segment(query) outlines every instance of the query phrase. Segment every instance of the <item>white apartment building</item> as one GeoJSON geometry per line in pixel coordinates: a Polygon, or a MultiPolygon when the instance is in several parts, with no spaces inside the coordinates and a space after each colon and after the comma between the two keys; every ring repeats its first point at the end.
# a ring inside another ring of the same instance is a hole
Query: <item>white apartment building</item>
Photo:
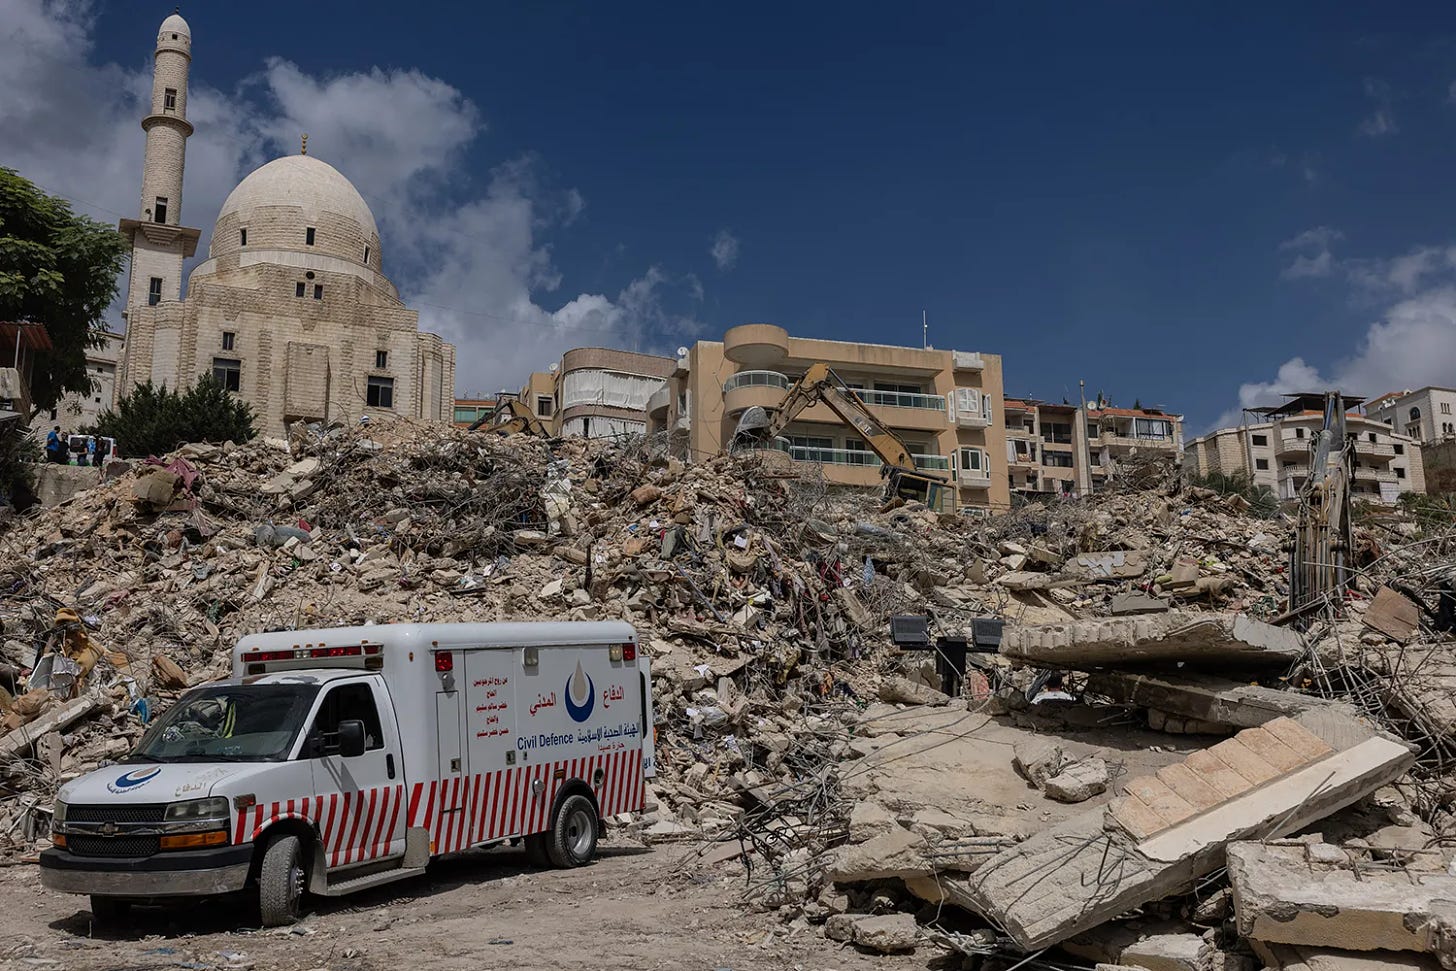
{"type": "Polygon", "coordinates": [[[1406,390],[1388,393],[1367,403],[1365,410],[1367,416],[1385,424],[1400,434],[1425,444],[1456,437],[1456,389],[1428,386],[1417,390],[1406,390]]]}

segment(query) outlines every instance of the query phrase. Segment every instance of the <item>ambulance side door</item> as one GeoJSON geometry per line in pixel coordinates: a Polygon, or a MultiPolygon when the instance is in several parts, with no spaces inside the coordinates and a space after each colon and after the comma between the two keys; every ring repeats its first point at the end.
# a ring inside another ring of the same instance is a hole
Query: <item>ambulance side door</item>
{"type": "Polygon", "coordinates": [[[399,734],[391,700],[378,677],[334,683],[326,688],[305,742],[305,756],[311,759],[315,794],[315,817],[328,868],[340,867],[398,856],[404,852],[405,791],[399,734]],[[364,722],[365,752],[347,758],[340,753],[339,724],[350,719],[364,722]]]}

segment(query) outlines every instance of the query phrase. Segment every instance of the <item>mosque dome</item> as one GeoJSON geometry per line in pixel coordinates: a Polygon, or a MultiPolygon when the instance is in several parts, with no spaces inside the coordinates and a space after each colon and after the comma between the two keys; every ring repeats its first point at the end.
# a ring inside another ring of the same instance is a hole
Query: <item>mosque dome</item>
{"type": "Polygon", "coordinates": [[[309,155],[294,155],[272,160],[248,174],[232,191],[222,205],[214,229],[210,253],[215,257],[241,250],[287,250],[341,258],[380,269],[378,228],[369,206],[350,181],[329,164],[309,155]]]}

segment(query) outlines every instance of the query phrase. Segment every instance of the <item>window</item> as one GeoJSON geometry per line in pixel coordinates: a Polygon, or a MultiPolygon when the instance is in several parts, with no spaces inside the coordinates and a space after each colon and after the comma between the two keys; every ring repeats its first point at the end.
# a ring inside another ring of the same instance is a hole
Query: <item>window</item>
{"type": "Polygon", "coordinates": [[[166,223],[168,201],[166,197],[156,197],[154,204],[153,215],[153,221],[160,224],[166,223]]]}
{"type": "Polygon", "coordinates": [[[338,685],[325,695],[315,719],[311,734],[317,736],[322,743],[322,755],[337,755],[339,750],[338,732],[340,723],[349,720],[360,720],[364,725],[366,750],[376,750],[383,747],[383,734],[371,687],[363,683],[338,685]]]}
{"type": "Polygon", "coordinates": [[[393,378],[370,376],[367,380],[366,402],[369,407],[392,409],[393,389],[393,378]]]}
{"type": "Polygon", "coordinates": [[[1042,457],[1042,464],[1049,467],[1068,468],[1073,468],[1073,456],[1071,452],[1053,451],[1043,450],[1042,457]]]}
{"type": "Polygon", "coordinates": [[[984,452],[978,448],[964,448],[959,448],[959,469],[972,478],[985,478],[989,476],[989,471],[984,452]]]}
{"type": "Polygon", "coordinates": [[[240,392],[240,384],[241,362],[237,359],[213,358],[212,372],[214,379],[228,391],[235,392],[240,392]]]}
{"type": "Polygon", "coordinates": [[[367,265],[369,261],[371,251],[369,246],[367,244],[364,248],[363,261],[367,265]]]}
{"type": "Polygon", "coordinates": [[[388,368],[388,352],[384,350],[377,350],[375,356],[375,368],[382,370],[388,368]]]}
{"type": "Polygon", "coordinates": [[[165,111],[172,111],[176,109],[176,99],[177,91],[173,88],[164,88],[164,104],[163,106],[165,111]]]}
{"type": "Polygon", "coordinates": [[[1372,432],[1368,434],[1368,441],[1371,443],[1377,443],[1377,434],[1372,432]]]}
{"type": "Polygon", "coordinates": [[[1050,422],[1042,421],[1042,441],[1061,444],[1072,444],[1072,425],[1068,423],[1050,422]]]}
{"type": "Polygon", "coordinates": [[[240,228],[239,232],[240,244],[241,248],[247,246],[247,228],[240,228]]]}
{"type": "Polygon", "coordinates": [[[1413,422],[1419,421],[1421,414],[1419,407],[1412,407],[1409,411],[1409,420],[1413,422]]]}
{"type": "Polygon", "coordinates": [[[863,440],[856,438],[846,438],[844,447],[848,451],[867,451],[866,446],[863,440]]]}
{"type": "Polygon", "coordinates": [[[301,282],[296,282],[295,295],[297,298],[301,298],[305,296],[305,283],[301,282]]]}
{"type": "Polygon", "coordinates": [[[553,400],[551,396],[537,395],[535,411],[539,417],[550,417],[553,412],[553,400]]]}
{"type": "Polygon", "coordinates": [[[1406,469],[1399,467],[1394,468],[1395,475],[1397,479],[1404,479],[1406,476],[1406,469]]]}
{"type": "Polygon", "coordinates": [[[1269,470],[1269,459],[1255,459],[1255,466],[1257,470],[1269,470]]]}
{"type": "Polygon", "coordinates": [[[1263,447],[1268,445],[1268,435],[1254,434],[1251,438],[1252,445],[1256,447],[1263,447]]]}
{"type": "Polygon", "coordinates": [[[315,227],[306,227],[305,240],[306,245],[311,246],[315,244],[315,227]]]}
{"type": "Polygon", "coordinates": [[[923,393],[922,387],[918,385],[879,382],[875,382],[874,386],[874,390],[878,391],[908,394],[919,394],[923,393]]]}
{"type": "Polygon", "coordinates": [[[1172,436],[1172,423],[1167,421],[1158,419],[1134,418],[1133,437],[1142,440],[1170,440],[1172,436]]]}
{"type": "Polygon", "coordinates": [[[1395,455],[1404,455],[1404,448],[1403,444],[1397,443],[1393,447],[1395,455]]]}
{"type": "Polygon", "coordinates": [[[1450,403],[1440,403],[1440,413],[1446,415],[1452,414],[1452,407],[1450,403]]]}
{"type": "Polygon", "coordinates": [[[156,305],[161,301],[162,293],[162,278],[152,276],[149,280],[148,305],[152,306],[156,305]]]}
{"type": "Polygon", "coordinates": [[[1452,434],[1456,429],[1456,425],[1450,422],[1445,422],[1442,429],[1444,434],[1452,434]]]}
{"type": "Polygon", "coordinates": [[[313,299],[317,300],[321,300],[323,295],[323,284],[315,284],[313,288],[313,299]]]}
{"type": "Polygon", "coordinates": [[[1295,435],[1296,439],[1305,439],[1305,429],[1301,428],[1295,428],[1295,435]]]}
{"type": "Polygon", "coordinates": [[[1406,436],[1418,440],[1421,436],[1421,431],[1419,423],[1412,423],[1407,426],[1406,431],[1406,436]]]}
{"type": "Polygon", "coordinates": [[[49,416],[51,420],[56,420],[58,417],[58,408],[51,408],[49,416]]]}
{"type": "Polygon", "coordinates": [[[234,350],[235,346],[235,332],[225,332],[222,333],[221,341],[223,350],[234,350]]]}

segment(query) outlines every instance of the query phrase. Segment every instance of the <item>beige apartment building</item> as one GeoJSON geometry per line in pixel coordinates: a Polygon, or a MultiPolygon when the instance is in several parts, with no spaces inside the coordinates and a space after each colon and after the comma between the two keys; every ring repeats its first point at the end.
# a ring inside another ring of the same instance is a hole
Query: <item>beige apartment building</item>
{"type": "Polygon", "coordinates": [[[1444,388],[1428,386],[1420,389],[1388,393],[1366,403],[1365,412],[1367,417],[1382,422],[1399,434],[1425,444],[1432,444],[1445,439],[1456,438],[1456,390],[1444,388]]]}
{"type": "Polygon", "coordinates": [[[445,421],[453,417],[455,348],[439,337],[419,330],[417,313],[405,306],[383,269],[382,245],[371,209],[348,179],[327,163],[304,154],[276,159],[251,172],[225,200],[212,232],[207,260],[192,270],[185,300],[181,292],[183,262],[196,248],[200,231],[180,226],[186,141],[194,129],[186,117],[192,39],[187,22],[175,13],[164,21],[157,39],[151,109],[141,124],[147,135],[140,218],[120,221],[132,245],[126,333],[118,381],[120,392],[145,381],[182,389],[207,373],[254,407],[262,433],[277,434],[291,421],[340,421],[397,416],[445,421]]]}
{"type": "MultiPolygon", "coordinates": [[[[1231,428],[1220,429],[1194,439],[1188,447],[1189,465],[1200,474],[1245,472],[1258,484],[1270,487],[1280,499],[1295,499],[1309,477],[1314,436],[1324,425],[1322,394],[1287,395],[1289,402],[1276,408],[1260,409],[1256,412],[1263,420],[1231,428]]],[[[1415,438],[1394,433],[1390,426],[1358,411],[1362,399],[1346,396],[1346,436],[1354,440],[1354,460],[1352,494],[1370,500],[1393,504],[1403,492],[1425,492],[1421,445],[1415,438]]]]}
{"type": "Polygon", "coordinates": [[[647,432],[646,408],[649,400],[664,384],[675,368],[675,359],[608,348],[584,347],[567,351],[559,362],[548,371],[532,373],[519,393],[520,399],[556,435],[594,438],[640,436],[647,432]]]}
{"type": "MultiPolygon", "coordinates": [[[[1001,511],[1010,507],[1006,429],[1001,420],[1003,400],[1001,360],[999,355],[794,337],[774,324],[746,324],[727,330],[722,341],[698,341],[676,359],[667,382],[653,394],[647,405],[648,432],[663,434],[671,452],[690,461],[715,456],[728,447],[741,414],[753,406],[776,410],[796,381],[815,363],[827,363],[863,401],[873,415],[906,443],[920,469],[943,474],[956,484],[959,505],[1001,511]]],[[[779,444],[795,461],[819,467],[830,484],[877,487],[882,483],[880,462],[856,429],[846,425],[826,404],[810,405],[785,429],[779,444]]]]}
{"type": "Polygon", "coordinates": [[[1009,487],[1012,493],[1030,497],[1045,496],[1071,496],[1079,494],[1079,473],[1086,465],[1085,442],[1078,433],[1081,423],[1078,418],[1079,409],[1071,405],[1059,405],[1033,399],[1005,398],[1003,409],[1006,439],[1009,487]]]}
{"type": "Polygon", "coordinates": [[[1111,481],[1122,464],[1136,458],[1160,458],[1175,463],[1181,463],[1184,449],[1182,416],[1156,408],[1124,408],[1090,405],[1082,409],[1081,433],[1085,435],[1087,461],[1085,467],[1079,470],[1083,476],[1080,490],[1083,494],[1098,491],[1111,481]]]}

